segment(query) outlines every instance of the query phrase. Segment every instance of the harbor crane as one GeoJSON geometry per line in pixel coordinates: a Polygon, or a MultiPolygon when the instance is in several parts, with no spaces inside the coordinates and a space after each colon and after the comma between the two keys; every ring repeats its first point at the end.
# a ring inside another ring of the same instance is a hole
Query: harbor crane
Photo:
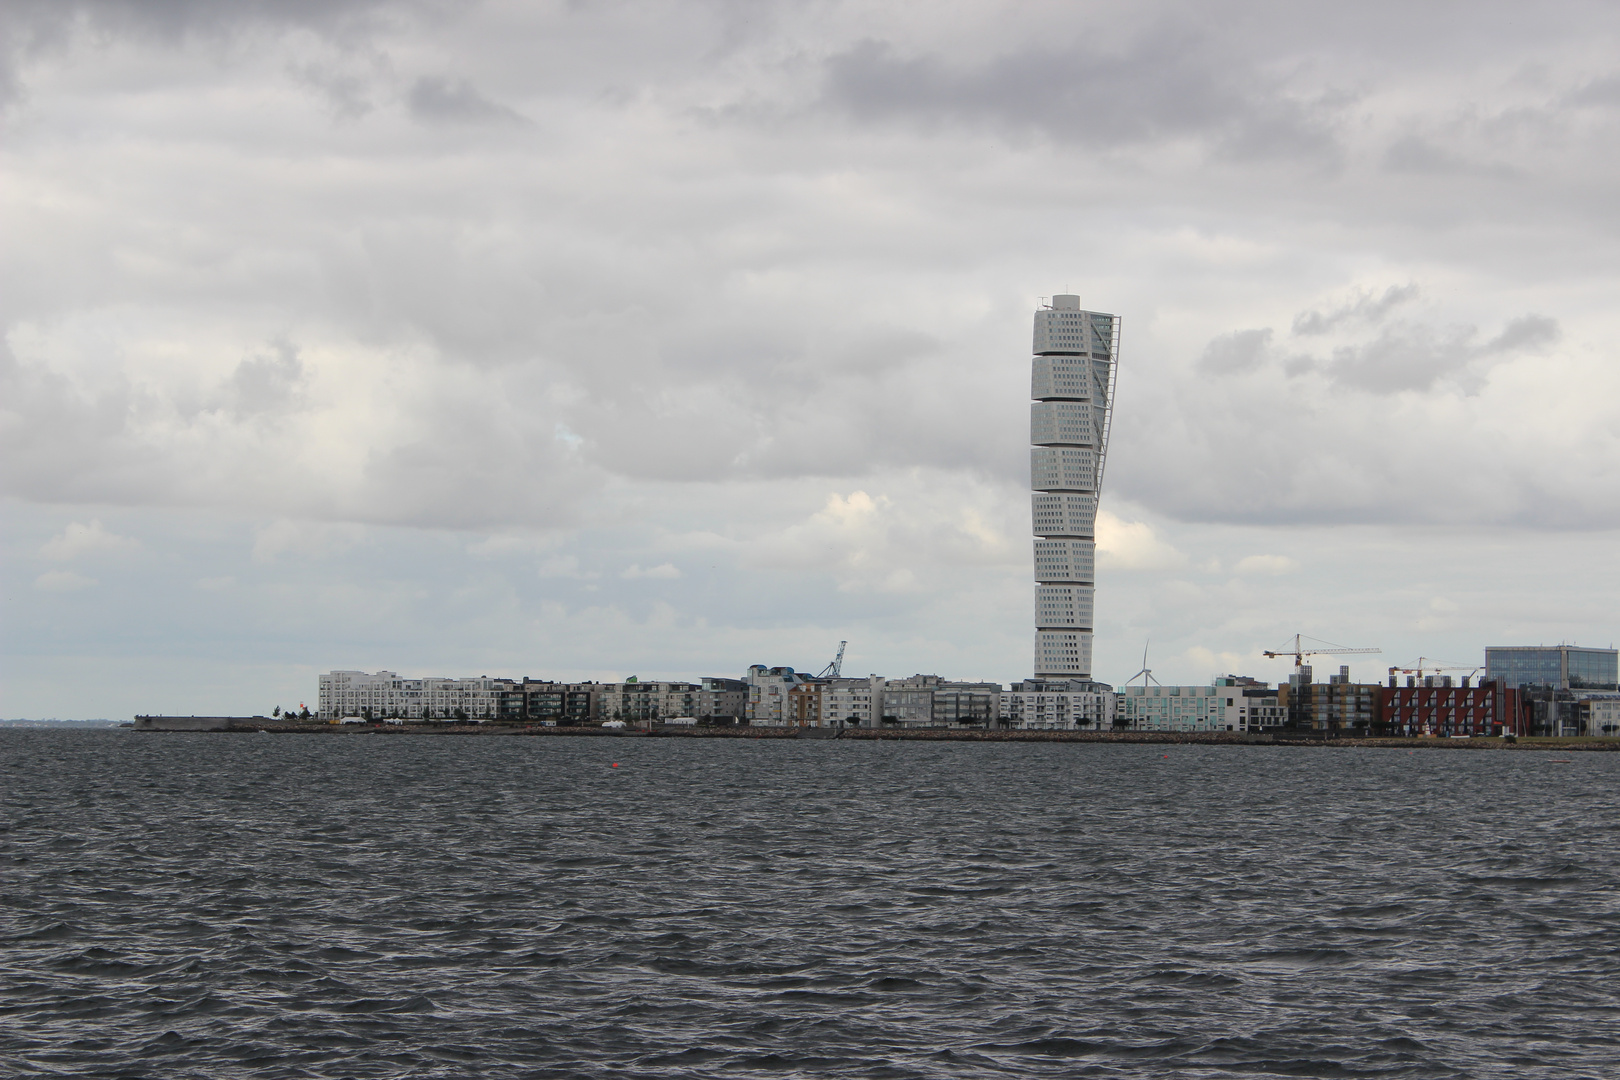
{"type": "Polygon", "coordinates": [[[1325,647],[1308,648],[1304,645],[1307,639],[1305,635],[1296,634],[1291,647],[1286,645],[1278,650],[1267,650],[1262,654],[1269,659],[1293,655],[1296,668],[1303,666],[1304,657],[1316,655],[1329,655],[1378,654],[1382,650],[1378,648],[1352,648],[1339,646],[1315,638],[1308,639],[1325,647]]]}
{"type": "Polygon", "coordinates": [[[834,660],[815,677],[819,679],[832,678],[841,678],[841,666],[847,644],[847,641],[841,641],[834,660]]]}

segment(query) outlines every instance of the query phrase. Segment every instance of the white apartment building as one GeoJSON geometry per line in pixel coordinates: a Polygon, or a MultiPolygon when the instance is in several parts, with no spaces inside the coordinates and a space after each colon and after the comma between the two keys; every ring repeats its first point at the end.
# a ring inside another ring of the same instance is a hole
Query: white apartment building
{"type": "Polygon", "coordinates": [[[470,719],[490,719],[499,715],[501,695],[514,689],[513,681],[482,676],[477,678],[405,678],[386,670],[371,674],[361,671],[337,670],[318,676],[318,717],[328,720],[351,716],[451,719],[461,714],[470,719]]]}
{"type": "Polygon", "coordinates": [[[1226,731],[1248,731],[1281,726],[1287,722],[1287,695],[1277,688],[1245,677],[1225,676],[1214,680],[1215,691],[1223,706],[1223,726],[1226,731]]]}
{"type": "Polygon", "coordinates": [[[643,721],[686,716],[741,716],[746,704],[746,686],[740,679],[706,678],[702,683],[628,681],[623,683],[557,684],[483,676],[476,678],[406,678],[386,669],[372,674],[360,671],[337,670],[318,676],[318,716],[328,720],[350,716],[391,717],[450,720],[464,716],[471,720],[539,718],[552,719],[565,713],[579,720],[598,718],[643,721]],[[589,708],[568,709],[562,698],[588,692],[592,700],[589,708]],[[534,698],[547,693],[559,699],[549,707],[538,704],[534,698]]]}
{"type": "Polygon", "coordinates": [[[750,668],[745,682],[747,694],[746,715],[750,723],[759,726],[874,726],[882,714],[886,680],[878,676],[820,679],[783,667],[755,665],[750,668]]]}
{"type": "Polygon", "coordinates": [[[702,690],[700,685],[692,683],[630,679],[620,683],[606,683],[601,686],[600,716],[604,720],[621,720],[634,723],[647,723],[666,717],[696,717],[700,714],[702,690]]]}
{"type": "Polygon", "coordinates": [[[747,688],[746,718],[750,724],[762,726],[789,726],[794,724],[793,704],[790,700],[790,692],[808,682],[808,676],[794,671],[791,667],[768,667],[756,664],[750,666],[745,677],[747,688]]]}
{"type": "Polygon", "coordinates": [[[843,677],[819,681],[821,722],[823,726],[835,726],[840,724],[863,727],[874,727],[881,720],[886,679],[874,675],[863,678],[843,677]]]}
{"type": "Polygon", "coordinates": [[[1034,673],[1037,680],[1090,679],[1094,617],[1095,515],[1110,426],[1121,320],[1112,315],[1081,310],[1077,294],[1056,295],[1034,315],[1031,424],[1031,474],[1035,577],[1035,642],[1034,673]]]}
{"type": "Polygon", "coordinates": [[[1582,705],[1587,714],[1585,732],[1588,736],[1609,737],[1620,737],[1620,694],[1591,694],[1583,700],[1582,705]]]}
{"type": "Polygon", "coordinates": [[[1000,694],[1000,718],[1002,726],[1022,730],[1105,730],[1113,726],[1118,695],[1103,691],[1073,689],[1067,681],[1043,682],[1039,680],[1027,680],[1000,694]]]}

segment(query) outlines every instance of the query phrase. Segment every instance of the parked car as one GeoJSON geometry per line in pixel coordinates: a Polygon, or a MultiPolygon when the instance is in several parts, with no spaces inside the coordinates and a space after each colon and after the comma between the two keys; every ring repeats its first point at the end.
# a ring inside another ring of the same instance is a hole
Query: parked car
{"type": "Polygon", "coordinates": [[[621,720],[609,720],[600,725],[604,728],[611,728],[622,729],[628,726],[626,722],[621,720]]]}

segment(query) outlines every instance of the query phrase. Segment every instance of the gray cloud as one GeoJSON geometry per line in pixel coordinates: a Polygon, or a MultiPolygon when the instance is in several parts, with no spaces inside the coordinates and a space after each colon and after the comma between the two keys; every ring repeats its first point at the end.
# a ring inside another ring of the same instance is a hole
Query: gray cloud
{"type": "Polygon", "coordinates": [[[1476,327],[1460,327],[1439,331],[1427,326],[1404,324],[1389,328],[1370,344],[1338,347],[1324,370],[1338,385],[1383,395],[1431,388],[1441,379],[1452,378],[1470,390],[1477,389],[1480,380],[1493,364],[1501,362],[1518,352],[1543,350],[1559,339],[1558,322],[1544,316],[1526,315],[1509,322],[1498,335],[1482,342],[1476,327]]]}
{"type": "Polygon", "coordinates": [[[1325,312],[1318,309],[1311,309],[1295,316],[1291,329],[1292,334],[1306,336],[1321,335],[1346,323],[1376,323],[1382,321],[1393,309],[1416,298],[1420,293],[1415,283],[1402,286],[1390,286],[1381,294],[1364,291],[1357,294],[1354,300],[1325,312]]]}
{"type": "Polygon", "coordinates": [[[310,30],[346,45],[361,41],[378,28],[380,10],[430,6],[406,0],[220,0],[7,0],[0,23],[0,110],[8,108],[27,93],[23,70],[69,52],[75,43],[86,42],[96,46],[123,40],[175,47],[190,39],[227,40],[257,28],[310,30]]]}
{"type": "Polygon", "coordinates": [[[1159,28],[1114,51],[1100,49],[1085,33],[1062,46],[1040,45],[970,65],[953,64],[933,55],[904,55],[889,42],[868,40],[828,59],[825,91],[828,101],[865,120],[957,121],[987,126],[1006,133],[1036,132],[1064,142],[1116,146],[1184,136],[1208,138],[1222,155],[1237,159],[1334,155],[1332,127],[1345,100],[1333,96],[1299,101],[1229,57],[1205,34],[1159,28]]]}
{"type": "Polygon", "coordinates": [[[275,342],[271,354],[252,357],[240,362],[225,385],[225,406],[238,416],[274,415],[296,410],[301,405],[304,371],[296,346],[286,341],[275,342]]]}
{"type": "Polygon", "coordinates": [[[296,77],[320,93],[329,105],[334,116],[342,120],[352,121],[361,119],[375,108],[372,98],[373,88],[369,79],[361,75],[337,69],[326,63],[313,62],[299,65],[293,65],[291,69],[296,77]]]}
{"type": "Polygon", "coordinates": [[[1197,364],[1200,370],[1213,375],[1224,375],[1251,371],[1264,364],[1274,333],[1269,327],[1231,332],[1213,339],[1205,349],[1197,364]]]}
{"type": "MultiPolygon", "coordinates": [[[[140,670],[103,664],[116,649],[150,658],[151,641],[116,637],[126,624],[188,656],[224,656],[242,640],[289,670],[352,664],[442,669],[636,663],[677,654],[687,675],[723,659],[819,656],[847,636],[870,650],[872,669],[1024,674],[1028,651],[1027,348],[1034,297],[1069,288],[1124,319],[1123,367],[1104,506],[1152,526],[1186,561],[1116,574],[1098,601],[1114,645],[1150,623],[1226,628],[1215,652],[1282,640],[1295,616],[1402,610],[1425,567],[1377,560],[1441,531],[1535,530],[1537,550],[1588,551],[1564,532],[1620,527],[1620,442],[1608,403],[1620,395],[1612,304],[1620,255],[1613,79],[1620,13],[1604,5],[1547,8],[1342,5],[1057,4],[1023,11],[968,1],[935,18],[873,5],[210,4],[14,4],[1,21],[16,99],[5,114],[6,183],[0,186],[0,474],[8,594],[33,605],[5,625],[66,627],[51,646],[77,666],[11,663],[61,687],[86,663],[137,686],[140,670]],[[38,551],[74,521],[142,540],[79,593],[36,588],[38,551]],[[1301,564],[1287,581],[1229,586],[1218,573],[1265,554],[1301,564]],[[106,603],[99,623],[69,621],[72,598],[106,603]],[[669,565],[681,577],[623,579],[623,568],[669,565]],[[540,553],[462,560],[445,552],[506,549],[540,553]]],[[[1431,544],[1459,579],[1492,578],[1491,611],[1542,634],[1545,588],[1506,582],[1485,545],[1431,544]]]]}
{"type": "Polygon", "coordinates": [[[485,123],[522,123],[527,122],[517,112],[486,97],[465,79],[423,76],[413,83],[407,96],[408,107],[414,118],[427,123],[472,124],[485,123]]]}
{"type": "Polygon", "coordinates": [[[1588,107],[1609,108],[1620,105],[1620,76],[1611,75],[1607,77],[1599,78],[1588,81],[1570,94],[1567,99],[1568,104],[1579,107],[1588,107]]]}

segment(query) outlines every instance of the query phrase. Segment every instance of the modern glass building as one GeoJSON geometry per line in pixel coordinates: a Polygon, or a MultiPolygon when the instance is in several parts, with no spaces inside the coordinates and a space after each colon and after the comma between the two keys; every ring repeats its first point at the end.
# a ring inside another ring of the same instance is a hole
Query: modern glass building
{"type": "Polygon", "coordinates": [[[1559,646],[1486,647],[1486,678],[1499,680],[1508,688],[1563,690],[1614,691],[1620,688],[1620,650],[1559,646]]]}
{"type": "Polygon", "coordinates": [[[1054,295],[1034,316],[1031,429],[1035,587],[1035,678],[1040,679],[1090,679],[1092,652],[1096,509],[1110,426],[1120,327],[1116,316],[1082,310],[1077,294],[1054,295]]]}

